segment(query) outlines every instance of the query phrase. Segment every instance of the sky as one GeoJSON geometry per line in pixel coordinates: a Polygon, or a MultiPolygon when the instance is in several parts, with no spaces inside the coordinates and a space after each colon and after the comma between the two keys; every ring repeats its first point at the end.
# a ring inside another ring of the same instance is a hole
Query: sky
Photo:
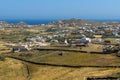
{"type": "Polygon", "coordinates": [[[72,18],[85,19],[120,19],[120,0],[0,0],[0,19],[37,19],[45,19],[43,20],[52,19],[68,19],[72,18]]]}

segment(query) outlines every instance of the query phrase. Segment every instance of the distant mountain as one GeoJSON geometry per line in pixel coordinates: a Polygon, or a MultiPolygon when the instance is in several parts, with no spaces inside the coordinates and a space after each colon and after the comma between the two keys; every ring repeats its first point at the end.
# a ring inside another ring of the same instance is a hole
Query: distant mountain
{"type": "Polygon", "coordinates": [[[110,20],[106,21],[102,20],[104,21],[94,20],[86,20],[71,18],[73,19],[65,20],[60,20],[55,22],[49,23],[52,24],[56,25],[60,25],[64,26],[62,25],[67,26],[88,26],[86,25],[91,26],[89,25],[95,26],[99,26],[103,24],[113,25],[117,25],[120,24],[120,22],[116,21],[114,21],[110,20]]]}

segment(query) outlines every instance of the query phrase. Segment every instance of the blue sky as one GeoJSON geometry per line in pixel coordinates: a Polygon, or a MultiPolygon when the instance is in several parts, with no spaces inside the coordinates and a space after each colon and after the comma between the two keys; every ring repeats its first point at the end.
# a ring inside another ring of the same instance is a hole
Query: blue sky
{"type": "Polygon", "coordinates": [[[71,18],[88,19],[120,19],[120,0],[0,0],[0,19],[67,19],[71,18]]]}

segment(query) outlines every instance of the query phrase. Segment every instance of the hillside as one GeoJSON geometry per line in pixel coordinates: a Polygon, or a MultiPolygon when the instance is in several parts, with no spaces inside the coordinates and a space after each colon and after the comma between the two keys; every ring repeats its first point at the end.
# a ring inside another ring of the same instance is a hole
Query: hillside
{"type": "Polygon", "coordinates": [[[20,61],[13,59],[7,58],[3,61],[0,61],[0,80],[26,80],[28,75],[27,72],[27,70],[25,64],[24,64],[20,61]]]}

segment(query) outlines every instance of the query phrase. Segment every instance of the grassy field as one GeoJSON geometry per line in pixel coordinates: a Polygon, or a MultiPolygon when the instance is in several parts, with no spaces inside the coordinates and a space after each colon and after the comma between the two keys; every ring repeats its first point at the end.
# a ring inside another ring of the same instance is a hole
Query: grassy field
{"type": "Polygon", "coordinates": [[[75,52],[59,51],[44,51],[32,50],[34,51],[24,52],[17,53],[11,54],[6,54],[8,55],[21,58],[22,59],[28,60],[33,62],[42,63],[54,64],[63,65],[78,66],[120,66],[120,58],[116,56],[113,54],[93,54],[85,53],[75,52]],[[63,53],[62,54],[62,55],[59,54],[63,53]]]}
{"type": "Polygon", "coordinates": [[[71,65],[76,66],[80,65],[87,66],[109,66],[116,65],[116,66],[120,65],[120,59],[115,56],[111,55],[107,55],[106,53],[106,55],[96,54],[87,54],[81,53],[77,52],[79,53],[73,52],[63,52],[63,56],[61,56],[58,54],[62,52],[55,52],[53,53],[49,53],[52,55],[47,55],[42,57],[40,56],[36,58],[30,60],[37,62],[48,63],[52,64],[67,65],[71,65]]]}

